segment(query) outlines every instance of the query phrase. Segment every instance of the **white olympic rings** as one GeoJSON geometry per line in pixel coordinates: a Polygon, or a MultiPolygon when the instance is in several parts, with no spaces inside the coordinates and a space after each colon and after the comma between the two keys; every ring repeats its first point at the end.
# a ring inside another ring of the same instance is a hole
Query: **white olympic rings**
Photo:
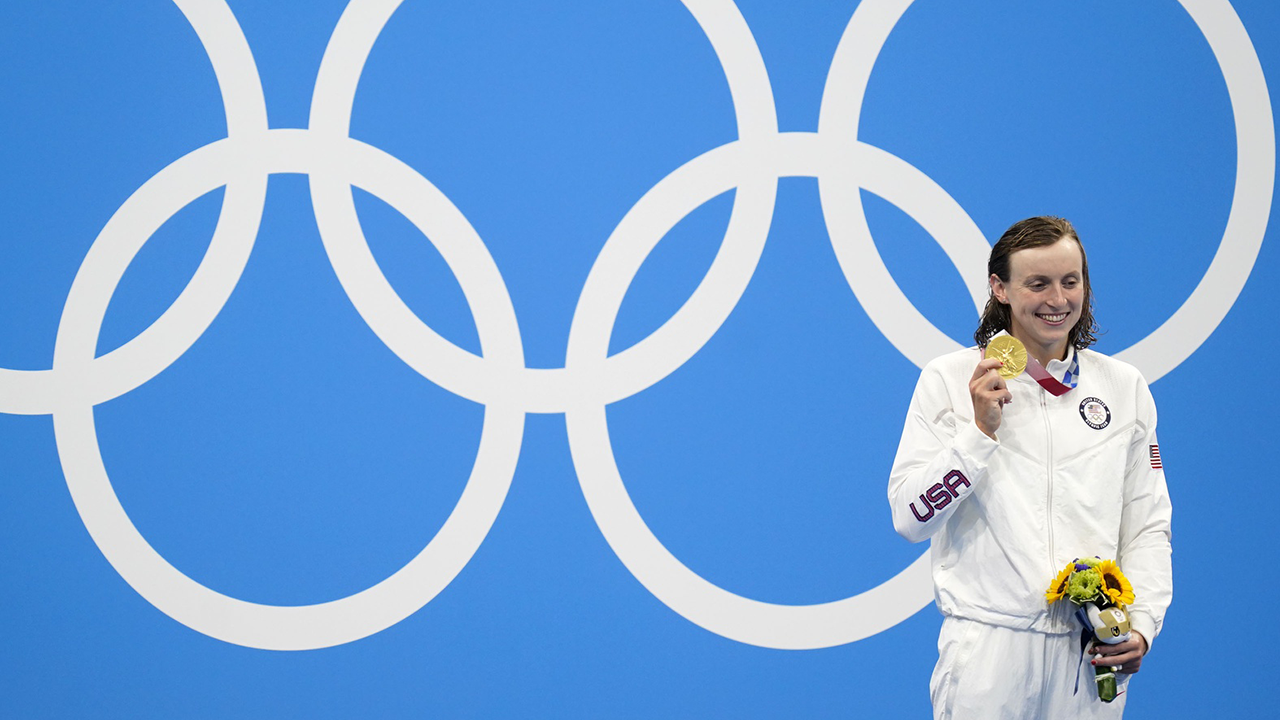
{"type": "MultiPolygon", "coordinates": [[[[912,0],[862,0],[843,33],[828,75],[816,133],[780,133],[765,65],[750,30],[732,0],[682,0],[707,36],[726,74],[740,138],[702,154],[671,173],[641,198],[609,237],[585,282],[572,322],[564,369],[526,368],[516,315],[502,277],[483,242],[461,212],[422,175],[386,153],[348,137],[356,86],[372,46],[402,0],[351,0],[335,28],[319,69],[308,129],[269,129],[260,79],[243,33],[224,0],[175,0],[210,57],[226,108],[228,137],[191,152],[165,168],[134,192],[104,226],[77,273],[60,320],[51,370],[0,370],[0,413],[53,415],[59,454],[76,509],[103,555],[138,593],[168,615],[199,632],[240,645],[269,649],[312,649],[358,640],[403,620],[435,597],[471,559],[502,507],[514,472],[526,413],[564,413],[575,467],[592,515],[611,548],[645,588],[683,617],[724,637],[765,647],[803,649],[851,643],[899,623],[932,600],[926,555],[873,589],[835,602],[797,606],[766,603],[736,595],[703,579],[675,558],[649,530],[629,497],[613,456],[604,408],[660,381],[696,354],[732,313],[756,268],[771,222],[779,177],[816,176],[831,240],[846,280],[869,317],[897,349],[918,366],[959,346],[913,308],[879,257],[861,206],[860,191],[866,189],[906,211],[936,239],[966,281],[976,308],[983,306],[987,241],[963,209],[939,186],[905,161],[856,140],[863,95],[880,49],[912,0]],[[150,381],[194,344],[224,306],[246,265],[262,213],[268,176],[274,173],[307,173],[322,241],[342,286],[367,324],[394,353],[426,379],[486,407],[478,457],[462,497],[436,536],[405,567],[366,590],[338,600],[306,606],[271,606],[237,600],[198,584],[157,554],[132,524],[114,492],[98,447],[92,408],[150,381]],[[361,187],[396,208],[432,241],[456,275],[474,316],[483,352],[479,357],[452,344],[415,318],[378,268],[359,226],[351,187],[361,187]],[[212,242],[194,277],[171,306],[140,335],[100,358],[94,353],[106,308],[129,263],[163,222],[195,199],[223,185],[227,188],[212,242]],[[687,302],[650,336],[610,357],[608,343],[624,295],[640,266],[663,236],[691,211],[731,188],[736,191],[729,227],[711,268],[687,302]]],[[[1188,358],[1224,318],[1249,277],[1269,218],[1275,171],[1273,116],[1261,65],[1246,31],[1228,0],[1180,0],[1209,43],[1227,81],[1238,143],[1236,185],[1225,234],[1206,275],[1179,310],[1153,333],[1120,354],[1154,381],[1188,358]]]]}

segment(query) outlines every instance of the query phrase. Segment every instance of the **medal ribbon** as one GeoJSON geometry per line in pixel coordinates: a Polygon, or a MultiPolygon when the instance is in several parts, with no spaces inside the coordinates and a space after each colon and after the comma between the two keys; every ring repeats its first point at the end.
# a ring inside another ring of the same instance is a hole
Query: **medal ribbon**
{"type": "Polygon", "coordinates": [[[1064,375],[1062,382],[1055,378],[1029,353],[1025,370],[1031,377],[1047,391],[1056,397],[1062,396],[1077,386],[1079,373],[1078,352],[1073,352],[1071,364],[1064,375]]]}

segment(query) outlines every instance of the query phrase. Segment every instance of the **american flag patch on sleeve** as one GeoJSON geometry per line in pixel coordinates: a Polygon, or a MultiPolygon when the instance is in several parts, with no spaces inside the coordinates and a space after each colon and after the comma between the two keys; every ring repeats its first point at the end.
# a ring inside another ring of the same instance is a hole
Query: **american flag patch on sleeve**
{"type": "Polygon", "coordinates": [[[1162,469],[1162,463],[1158,444],[1151,444],[1149,447],[1149,456],[1152,469],[1162,469]]]}

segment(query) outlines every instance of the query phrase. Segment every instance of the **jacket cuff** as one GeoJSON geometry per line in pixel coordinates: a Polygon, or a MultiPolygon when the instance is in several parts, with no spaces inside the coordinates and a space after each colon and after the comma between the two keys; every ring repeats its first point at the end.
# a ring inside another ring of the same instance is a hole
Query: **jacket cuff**
{"type": "Polygon", "coordinates": [[[1130,621],[1131,629],[1141,634],[1147,643],[1147,650],[1150,651],[1154,644],[1154,640],[1157,633],[1156,623],[1152,617],[1145,612],[1137,611],[1130,611],[1130,621]]]}

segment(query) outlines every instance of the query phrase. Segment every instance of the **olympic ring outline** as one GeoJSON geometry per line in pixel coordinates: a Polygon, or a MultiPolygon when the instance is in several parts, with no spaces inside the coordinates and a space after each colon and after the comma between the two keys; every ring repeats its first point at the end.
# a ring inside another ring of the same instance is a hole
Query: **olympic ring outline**
{"type": "MultiPolygon", "coordinates": [[[[526,412],[564,412],[578,478],[596,523],[619,558],[646,589],[688,620],[725,637],[770,648],[816,648],[853,642],[899,623],[932,599],[925,555],[877,588],[831,603],[803,606],[771,605],[739,596],[703,580],[666,551],[632,505],[613,459],[604,411],[607,404],[650,387],[689,359],[715,333],[739,301],[764,246],[778,177],[817,176],[832,245],[851,288],[881,332],[916,365],[958,346],[917,313],[884,268],[861,213],[860,188],[890,199],[904,192],[922,216],[899,204],[933,234],[966,280],[981,279],[987,248],[983,235],[947,193],[909,164],[853,138],[874,59],[912,0],[864,0],[847,24],[828,74],[817,133],[778,133],[771,88],[755,40],[732,0],[683,0],[712,44],[729,81],[740,138],[688,161],[653,187],[626,215],[597,257],[575,310],[564,369],[526,369],[513,309],[493,260],[461,212],[418,173],[389,155],[347,136],[355,88],[373,43],[402,0],[353,0],[340,19],[321,62],[308,130],[268,130],[263,95],[252,55],[235,18],[221,0],[175,0],[209,53],[227,111],[228,137],[187,154],[160,172],[126,200],[94,242],[68,294],[50,371],[0,370],[6,413],[53,414],[59,453],[77,510],[106,558],[145,599],[183,624],[228,642],[270,649],[305,649],[350,642],[386,628],[424,606],[455,577],[487,534],[510,487],[526,412]],[[233,291],[253,243],[270,173],[307,172],[322,240],[344,289],[380,339],[410,366],[437,385],[487,406],[479,453],[464,495],[440,532],[408,565],[369,589],[332,602],[296,607],[258,605],[230,598],[192,581],[158,555],[134,529],[114,493],[98,452],[91,408],[148,381],[195,343],[233,291]],[[227,188],[213,242],[191,282],[154,324],[110,354],[93,357],[103,313],[125,267],[159,225],[137,207],[182,206],[224,183],[227,188]],[[482,358],[447,343],[411,314],[373,262],[351,204],[351,186],[363,187],[399,209],[423,202],[432,211],[405,214],[439,248],[463,289],[481,334],[482,358]],[[652,248],[683,215],[731,187],[738,190],[722,248],[694,295],[660,328],[631,347],[608,357],[609,335],[626,287],[652,248]],[[439,352],[447,358],[445,371],[430,367],[424,358],[439,352]],[[663,211],[672,221],[645,222],[644,212],[663,211]],[[868,283],[877,302],[861,302],[868,283]],[[716,192],[693,195],[703,183],[716,192]],[[443,221],[447,232],[425,233],[443,221]]],[[[1236,189],[1224,239],[1205,277],[1172,318],[1121,355],[1156,380],[1194,352],[1229,311],[1255,262],[1268,218],[1274,179],[1274,138],[1270,103],[1259,61],[1241,21],[1226,0],[1180,0],[1209,42],[1227,80],[1239,143],[1236,189]],[[1172,353],[1157,348],[1162,339],[1189,335],[1192,342],[1172,353]]],[[[981,286],[968,286],[977,306],[983,301],[981,286]]]]}

